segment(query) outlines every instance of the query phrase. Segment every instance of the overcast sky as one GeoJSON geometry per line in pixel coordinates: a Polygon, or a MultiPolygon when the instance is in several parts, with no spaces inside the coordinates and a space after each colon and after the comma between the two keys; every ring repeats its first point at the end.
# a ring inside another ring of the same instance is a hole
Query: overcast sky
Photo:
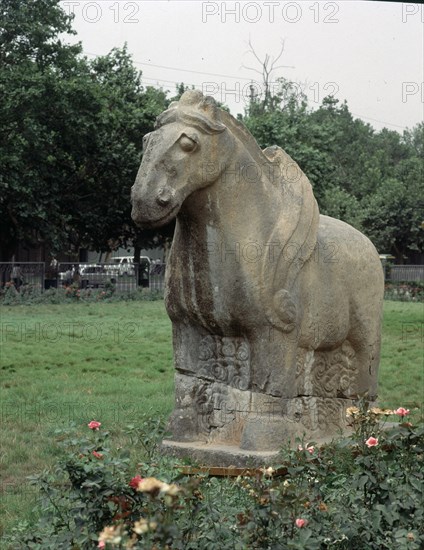
{"type": "Polygon", "coordinates": [[[424,6],[416,4],[403,3],[347,1],[329,2],[281,2],[277,1],[213,2],[171,0],[167,1],[112,1],[61,1],[65,10],[75,12],[74,27],[87,55],[104,54],[126,42],[137,66],[142,72],[143,84],[158,86],[174,91],[177,81],[193,85],[229,105],[232,113],[243,112],[249,84],[252,79],[261,87],[261,76],[242,65],[260,69],[259,64],[249,52],[249,38],[261,60],[268,54],[277,56],[283,39],[286,45],[278,64],[288,66],[274,72],[272,82],[282,76],[303,84],[312,106],[317,107],[325,95],[332,93],[340,100],[346,99],[352,113],[379,129],[385,127],[400,131],[423,120],[424,110],[424,6]]]}

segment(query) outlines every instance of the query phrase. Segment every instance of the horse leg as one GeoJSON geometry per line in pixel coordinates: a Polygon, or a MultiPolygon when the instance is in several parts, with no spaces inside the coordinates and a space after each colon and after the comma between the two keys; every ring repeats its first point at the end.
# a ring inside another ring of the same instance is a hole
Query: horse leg
{"type": "Polygon", "coordinates": [[[380,319],[376,319],[374,314],[374,318],[363,317],[355,320],[349,333],[348,339],[355,353],[354,361],[356,369],[355,393],[359,396],[367,394],[367,399],[371,401],[375,400],[377,396],[378,374],[378,369],[380,358],[381,339],[380,332],[380,319]]]}
{"type": "Polygon", "coordinates": [[[208,418],[212,411],[213,406],[210,385],[206,379],[197,377],[197,369],[201,342],[207,333],[200,327],[179,322],[173,322],[173,341],[175,376],[175,400],[174,409],[169,419],[168,428],[172,435],[172,439],[176,441],[206,441],[209,433],[209,427],[208,418]]]}

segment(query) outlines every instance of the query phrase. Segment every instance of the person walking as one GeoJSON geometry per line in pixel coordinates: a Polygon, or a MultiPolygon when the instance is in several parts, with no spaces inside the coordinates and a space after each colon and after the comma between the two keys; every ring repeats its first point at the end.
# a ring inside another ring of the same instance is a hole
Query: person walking
{"type": "Polygon", "coordinates": [[[17,291],[19,291],[20,288],[23,282],[23,277],[21,268],[19,264],[17,264],[12,267],[11,278],[12,281],[17,291]]]}

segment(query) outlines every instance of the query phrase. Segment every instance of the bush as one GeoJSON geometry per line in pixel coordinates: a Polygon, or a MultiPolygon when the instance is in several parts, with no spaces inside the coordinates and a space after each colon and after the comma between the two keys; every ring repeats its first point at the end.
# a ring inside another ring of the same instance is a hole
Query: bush
{"type": "Polygon", "coordinates": [[[416,281],[414,282],[401,282],[393,283],[389,282],[385,284],[385,293],[384,298],[388,300],[401,301],[424,302],[424,282],[416,281]]]}
{"type": "Polygon", "coordinates": [[[141,288],[129,291],[116,291],[116,287],[111,283],[106,283],[103,289],[80,289],[79,286],[74,284],[67,287],[55,289],[51,288],[42,292],[34,285],[23,285],[18,292],[12,283],[8,283],[0,292],[0,299],[4,305],[25,305],[48,304],[62,304],[79,302],[83,303],[129,301],[153,301],[163,299],[163,292],[158,290],[152,290],[141,288]]]}
{"type": "Polygon", "coordinates": [[[353,436],[319,447],[311,443],[300,442],[296,449],[284,448],[281,453],[281,462],[276,467],[252,470],[251,475],[234,479],[219,479],[199,474],[190,478],[180,474],[173,461],[158,453],[158,444],[164,432],[160,420],[146,417],[139,427],[131,426],[127,429],[144,462],[132,464],[127,450],[116,448],[110,440],[110,435],[96,422],[90,422],[87,435],[77,436],[75,427],[65,431],[56,429],[56,437],[62,440],[65,452],[56,468],[31,478],[43,497],[41,521],[36,525],[21,524],[3,540],[3,548],[72,549],[104,548],[109,549],[244,549],[248,548],[279,549],[394,549],[417,550],[424,547],[423,486],[424,428],[405,421],[409,411],[400,408],[396,411],[368,410],[364,401],[347,410],[353,430],[353,436]],[[381,419],[395,414],[400,420],[388,427],[381,419]]]}

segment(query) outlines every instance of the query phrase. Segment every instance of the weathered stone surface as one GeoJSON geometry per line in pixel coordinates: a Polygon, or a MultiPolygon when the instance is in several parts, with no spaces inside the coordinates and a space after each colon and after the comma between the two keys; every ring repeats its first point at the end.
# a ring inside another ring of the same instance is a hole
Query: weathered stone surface
{"type": "Polygon", "coordinates": [[[281,148],[273,147],[262,151],[244,126],[199,92],[189,91],[158,118],[156,131],[146,137],[144,156],[132,192],[133,218],[141,227],[158,227],[177,217],[176,229],[166,272],[166,307],[173,324],[176,401],[170,424],[172,439],[180,450],[201,447],[204,458],[209,447],[211,460],[218,456],[212,449],[220,446],[238,449],[237,453],[275,452],[287,441],[293,441],[298,436],[316,440],[330,437],[345,427],[345,410],[357,395],[368,392],[371,401],[376,397],[379,359],[381,314],[384,282],[381,264],[375,248],[365,236],[344,222],[320,215],[309,181],[294,161],[281,148]]]}
{"type": "Polygon", "coordinates": [[[162,452],[182,459],[189,457],[198,464],[211,465],[217,465],[225,467],[261,467],[278,463],[278,452],[256,451],[246,452],[237,447],[223,444],[215,445],[210,445],[199,443],[182,443],[170,440],[164,440],[162,444],[162,452]]]}

